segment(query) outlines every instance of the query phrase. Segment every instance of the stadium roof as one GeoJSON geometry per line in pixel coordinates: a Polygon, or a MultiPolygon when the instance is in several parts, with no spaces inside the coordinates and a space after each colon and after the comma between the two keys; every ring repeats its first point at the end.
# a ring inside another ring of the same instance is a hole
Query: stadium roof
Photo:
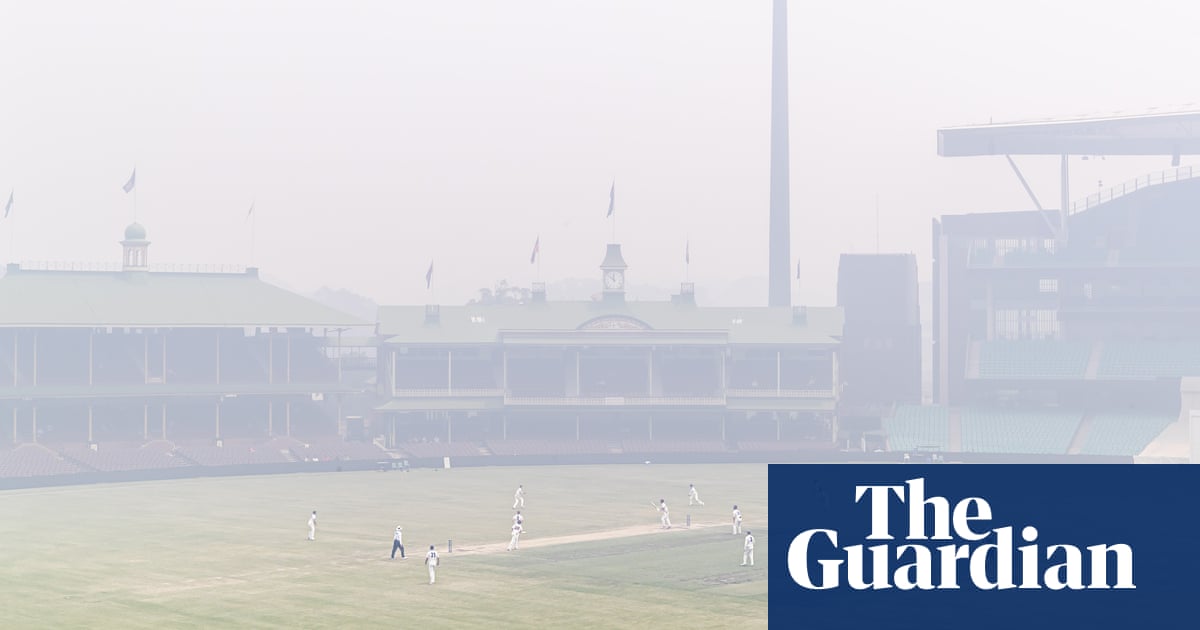
{"type": "Polygon", "coordinates": [[[391,344],[487,344],[504,340],[508,343],[581,343],[612,339],[624,344],[654,339],[659,343],[808,344],[839,344],[843,323],[843,310],[836,307],[807,308],[804,322],[793,323],[793,307],[699,307],[668,302],[592,302],[548,302],[517,305],[490,305],[440,306],[437,323],[426,323],[426,306],[384,306],[379,309],[379,336],[391,344]]]}
{"type": "Polygon", "coordinates": [[[938,130],[938,155],[945,157],[996,155],[1156,155],[1170,156],[1200,154],[1200,110],[1192,109],[1183,111],[1157,112],[1132,115],[1117,113],[1104,116],[1040,120],[944,128],[938,130]]]}
{"type": "Polygon", "coordinates": [[[0,279],[0,327],[67,327],[71,326],[152,327],[336,327],[365,326],[370,324],[310,299],[261,281],[254,268],[242,273],[110,272],[102,271],[50,271],[22,269],[10,264],[6,275],[0,279]]]}

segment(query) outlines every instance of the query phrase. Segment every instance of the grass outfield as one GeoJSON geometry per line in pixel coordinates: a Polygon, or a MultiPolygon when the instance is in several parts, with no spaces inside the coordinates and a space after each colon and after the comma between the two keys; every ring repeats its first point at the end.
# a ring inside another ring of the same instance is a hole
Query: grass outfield
{"type": "Polygon", "coordinates": [[[0,491],[0,627],[40,627],[203,628],[328,627],[517,628],[767,627],[767,466],[757,465],[628,465],[457,469],[449,471],[354,472],[197,479],[0,491]],[[728,522],[733,502],[739,504],[756,539],[756,567],[740,568],[742,536],[732,536],[728,522]],[[512,496],[518,482],[526,488],[526,533],[518,552],[504,552],[510,534],[512,496]],[[429,585],[422,557],[432,542],[444,557],[435,586],[429,585]],[[409,560],[389,560],[392,529],[402,523],[409,560]],[[675,528],[662,532],[652,502],[666,497],[675,528]],[[687,508],[687,483],[695,483],[706,506],[687,508]],[[307,542],[307,516],[318,509],[317,541],[307,542]],[[446,541],[453,538],[456,553],[446,553],[446,541]],[[682,528],[690,511],[693,528],[682,528]]]}

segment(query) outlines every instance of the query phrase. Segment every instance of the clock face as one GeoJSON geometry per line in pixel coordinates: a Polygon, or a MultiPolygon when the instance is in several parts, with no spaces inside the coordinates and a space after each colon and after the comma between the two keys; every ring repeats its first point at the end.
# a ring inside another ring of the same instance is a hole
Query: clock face
{"type": "Polygon", "coordinates": [[[604,284],[606,289],[617,289],[622,287],[623,283],[623,275],[618,271],[607,271],[604,276],[604,284]]]}

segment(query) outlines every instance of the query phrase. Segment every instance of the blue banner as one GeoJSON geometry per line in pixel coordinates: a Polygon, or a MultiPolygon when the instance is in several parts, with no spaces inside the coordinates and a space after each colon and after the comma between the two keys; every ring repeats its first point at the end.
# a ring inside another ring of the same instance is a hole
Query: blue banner
{"type": "Polygon", "coordinates": [[[1200,518],[1200,467],[1183,465],[770,465],[769,623],[775,628],[938,629],[1005,630],[1200,627],[1200,518]]]}

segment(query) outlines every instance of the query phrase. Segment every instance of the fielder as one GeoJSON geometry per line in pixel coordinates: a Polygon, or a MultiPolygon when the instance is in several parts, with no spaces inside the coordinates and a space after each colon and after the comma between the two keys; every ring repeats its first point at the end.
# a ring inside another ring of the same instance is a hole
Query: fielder
{"type": "Polygon", "coordinates": [[[512,518],[514,525],[523,525],[524,519],[519,509],[512,518]]]}
{"type": "Polygon", "coordinates": [[[511,539],[506,551],[515,550],[519,548],[519,536],[524,531],[520,523],[514,523],[511,529],[511,539]]]}
{"type": "Polygon", "coordinates": [[[689,488],[688,505],[691,506],[694,504],[697,504],[704,507],[704,502],[699,499],[698,492],[694,486],[694,484],[689,484],[689,488]]]}
{"type": "Polygon", "coordinates": [[[518,509],[518,503],[521,508],[525,508],[524,499],[524,494],[523,485],[519,485],[514,495],[514,500],[513,509],[518,509]]]}
{"type": "Polygon", "coordinates": [[[402,543],[402,527],[398,525],[397,526],[394,531],[394,539],[391,554],[391,559],[394,559],[397,549],[400,551],[402,560],[406,559],[404,547],[402,543]]]}
{"type": "Polygon", "coordinates": [[[671,523],[669,517],[669,510],[665,502],[665,499],[660,499],[660,502],[656,509],[660,512],[661,516],[660,520],[662,529],[667,529],[671,528],[671,523]]]}
{"type": "Polygon", "coordinates": [[[741,566],[747,566],[747,559],[750,567],[754,565],[754,538],[749,530],[747,530],[744,545],[743,561],[741,566]]]}
{"type": "Polygon", "coordinates": [[[434,545],[431,545],[425,559],[425,563],[428,568],[429,578],[429,584],[434,584],[436,577],[436,569],[439,563],[439,557],[435,549],[434,545]]]}
{"type": "Polygon", "coordinates": [[[315,510],[313,510],[310,517],[308,521],[309,532],[307,540],[311,541],[315,541],[315,535],[317,514],[315,510]]]}
{"type": "Polygon", "coordinates": [[[737,505],[733,506],[732,516],[733,534],[736,535],[741,533],[742,515],[737,505]]]}

